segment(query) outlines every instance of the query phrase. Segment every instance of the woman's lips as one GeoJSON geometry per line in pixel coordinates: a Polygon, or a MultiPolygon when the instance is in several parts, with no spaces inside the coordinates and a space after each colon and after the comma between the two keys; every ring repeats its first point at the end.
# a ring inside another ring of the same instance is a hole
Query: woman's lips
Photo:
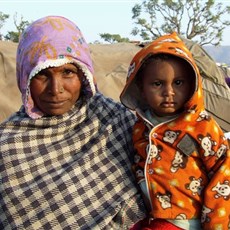
{"type": "Polygon", "coordinates": [[[45,102],[51,106],[56,107],[57,107],[61,106],[68,100],[63,100],[59,101],[47,101],[45,102]]]}

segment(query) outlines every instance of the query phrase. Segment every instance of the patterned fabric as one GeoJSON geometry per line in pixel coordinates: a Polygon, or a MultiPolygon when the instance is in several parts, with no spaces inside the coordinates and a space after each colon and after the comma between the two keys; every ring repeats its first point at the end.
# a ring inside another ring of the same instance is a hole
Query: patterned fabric
{"type": "Polygon", "coordinates": [[[56,229],[65,230],[74,229],[126,229],[145,216],[143,203],[136,187],[131,170],[133,147],[131,136],[132,127],[135,121],[135,116],[122,105],[114,102],[98,93],[94,84],[92,63],[88,47],[79,30],[74,24],[65,18],[53,16],[43,18],[33,23],[24,33],[18,47],[17,66],[18,85],[22,93],[23,105],[20,110],[0,125],[0,229],[14,230],[18,229],[39,230],[56,229]],[[29,91],[30,79],[41,70],[48,67],[56,67],[67,63],[74,63],[82,69],[85,79],[83,79],[81,96],[72,109],[63,115],[46,117],[34,104],[29,91]]]}
{"type": "Polygon", "coordinates": [[[18,46],[16,62],[17,64],[17,79],[19,88],[22,94],[22,98],[27,114],[33,118],[39,118],[44,115],[34,104],[33,100],[31,97],[29,85],[30,85],[30,79],[43,69],[50,67],[55,67],[70,63],[74,63],[81,68],[85,75],[87,81],[85,81],[84,90],[87,97],[88,98],[95,94],[95,85],[94,85],[92,60],[90,56],[89,48],[80,30],[74,23],[63,17],[53,16],[48,16],[40,19],[32,23],[25,31],[22,35],[18,46]]]}
{"type": "Polygon", "coordinates": [[[86,105],[80,103],[67,114],[62,116],[37,119],[33,120],[26,115],[23,108],[8,120],[0,125],[0,175],[1,179],[0,192],[0,229],[104,229],[126,229],[144,216],[144,207],[136,189],[131,170],[131,155],[132,151],[131,130],[134,120],[134,115],[126,110],[123,106],[115,103],[97,93],[86,105]]]}
{"type": "Polygon", "coordinates": [[[139,118],[134,127],[133,134],[134,145],[137,151],[135,168],[137,180],[142,182],[145,177],[148,191],[148,197],[152,208],[151,215],[155,218],[191,220],[200,219],[204,229],[220,229],[225,230],[229,229],[230,223],[230,207],[229,203],[230,193],[230,153],[227,141],[222,131],[213,118],[208,115],[204,108],[200,75],[195,63],[190,53],[176,33],[161,37],[151,43],[136,54],[130,65],[127,83],[121,95],[121,102],[128,107],[136,110],[139,118]],[[190,63],[195,71],[196,79],[196,85],[194,93],[186,104],[184,112],[177,117],[154,127],[144,114],[146,104],[141,100],[139,88],[136,85],[135,77],[143,62],[150,56],[160,53],[165,53],[177,56],[182,58],[190,63]]]}

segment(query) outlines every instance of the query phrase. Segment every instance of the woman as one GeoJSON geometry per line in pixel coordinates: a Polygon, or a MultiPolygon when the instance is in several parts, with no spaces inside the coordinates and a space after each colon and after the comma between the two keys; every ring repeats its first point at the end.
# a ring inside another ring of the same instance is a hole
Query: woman
{"type": "Polygon", "coordinates": [[[72,22],[65,18],[57,16],[48,16],[33,22],[24,32],[19,43],[17,53],[17,82],[22,95],[23,104],[20,110],[0,125],[0,171],[1,181],[0,192],[1,196],[0,229],[127,229],[145,215],[143,203],[136,188],[130,167],[132,163],[132,153],[131,130],[135,120],[134,116],[120,104],[116,103],[100,94],[97,90],[93,76],[93,68],[89,48],[77,26],[72,22]]]}

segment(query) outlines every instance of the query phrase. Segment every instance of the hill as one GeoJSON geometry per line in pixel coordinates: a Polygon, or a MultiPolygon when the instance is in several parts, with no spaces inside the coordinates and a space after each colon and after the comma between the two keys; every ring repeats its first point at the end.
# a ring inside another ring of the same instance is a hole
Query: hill
{"type": "Polygon", "coordinates": [[[205,46],[204,48],[209,55],[217,62],[220,63],[224,63],[228,65],[229,67],[230,65],[230,46],[217,46],[219,47],[211,46],[205,46]]]}

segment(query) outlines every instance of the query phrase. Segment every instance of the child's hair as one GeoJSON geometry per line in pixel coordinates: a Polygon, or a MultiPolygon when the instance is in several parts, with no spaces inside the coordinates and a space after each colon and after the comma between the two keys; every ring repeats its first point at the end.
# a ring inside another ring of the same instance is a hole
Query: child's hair
{"type": "MultiPolygon", "coordinates": [[[[194,76],[195,76],[195,71],[194,71],[192,66],[185,60],[183,58],[177,57],[177,56],[165,53],[159,53],[161,54],[151,55],[143,60],[142,64],[140,68],[137,73],[136,77],[135,78],[135,82],[141,91],[142,87],[143,78],[142,75],[145,68],[149,63],[155,63],[170,60],[177,60],[184,63],[184,65],[186,65],[189,70],[188,72],[194,76]]],[[[195,84],[195,77],[194,79],[194,86],[195,84]]]]}

